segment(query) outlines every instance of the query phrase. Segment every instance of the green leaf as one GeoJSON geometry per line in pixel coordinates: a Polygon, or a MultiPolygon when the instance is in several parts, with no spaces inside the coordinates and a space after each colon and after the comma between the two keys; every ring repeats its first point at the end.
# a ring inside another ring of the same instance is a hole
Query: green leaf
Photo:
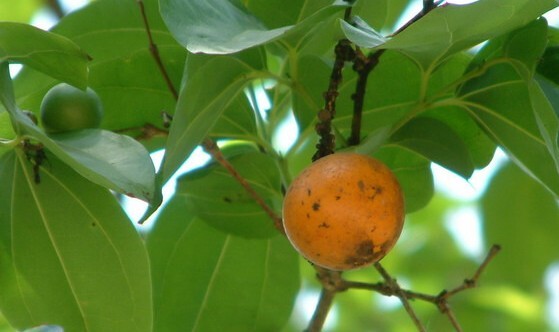
{"type": "MultiPolygon", "coordinates": [[[[214,164],[208,167],[190,172],[183,176],[178,181],[177,194],[190,203],[194,214],[212,226],[226,233],[251,238],[271,237],[278,234],[271,219],[229,172],[219,165],[214,164]]],[[[253,151],[230,158],[229,161],[240,174],[264,200],[271,207],[280,215],[283,196],[280,191],[281,187],[280,175],[273,159],[269,156],[253,151]]]]}
{"type": "Polygon", "coordinates": [[[435,119],[426,117],[417,117],[398,130],[392,137],[391,141],[405,148],[409,149],[418,153],[467,179],[471,176],[474,170],[474,165],[469,155],[466,145],[458,135],[448,126],[444,123],[435,119]]]}
{"type": "Polygon", "coordinates": [[[505,3],[500,0],[484,0],[465,5],[459,5],[449,4],[435,9],[405,30],[392,38],[380,47],[382,48],[399,50],[412,58],[425,69],[439,63],[448,56],[476,45],[484,41],[501,35],[525,25],[557,6],[557,2],[553,0],[543,0],[535,2],[531,0],[510,0],[505,3]]]}
{"type": "Polygon", "coordinates": [[[281,236],[263,240],[245,239],[222,233],[196,218],[192,218],[186,201],[183,197],[177,196],[165,206],[147,240],[147,246],[150,254],[153,277],[155,323],[154,331],[280,331],[290,315],[299,285],[298,256],[286,239],[281,236]]]}
{"type": "Polygon", "coordinates": [[[290,26],[268,30],[258,19],[226,0],[208,0],[204,1],[190,0],[181,1],[161,0],[160,5],[162,15],[169,29],[180,43],[193,53],[222,54],[234,53],[248,48],[262,44],[279,37],[288,30],[290,26]]]}
{"type": "Polygon", "coordinates": [[[506,152],[530,174],[539,180],[553,192],[559,195],[559,174],[552,156],[541,133],[536,120],[534,106],[530,97],[529,84],[520,77],[514,66],[508,63],[504,63],[493,66],[487,70],[485,75],[470,81],[460,90],[461,105],[480,125],[497,144],[504,148],[506,152]]]}
{"type": "Polygon", "coordinates": [[[41,182],[35,184],[33,167],[22,151],[18,150],[5,154],[0,161],[1,182],[5,184],[0,188],[0,269],[4,272],[0,282],[0,306],[3,313],[15,328],[22,329],[47,323],[63,326],[66,331],[151,331],[152,319],[152,305],[150,276],[147,252],[138,234],[110,192],[86,180],[49,153],[48,160],[39,170],[41,182]]]}
{"type": "Polygon", "coordinates": [[[434,195],[434,187],[433,176],[430,168],[431,164],[429,160],[414,152],[396,145],[387,144],[378,150],[373,156],[384,162],[394,173],[399,181],[403,191],[405,200],[406,213],[410,213],[418,210],[426,206],[434,195]]]}
{"type": "Polygon", "coordinates": [[[352,21],[352,25],[344,20],[340,20],[342,30],[347,38],[352,42],[357,45],[361,47],[369,48],[373,48],[383,44],[388,40],[383,36],[359,17],[355,16],[352,21]]]}
{"type": "Polygon", "coordinates": [[[173,174],[202,140],[206,138],[223,113],[231,103],[243,90],[250,81],[256,78],[255,73],[263,64],[262,55],[259,50],[251,50],[235,56],[192,55],[188,57],[184,74],[184,79],[168,139],[163,167],[163,178],[167,179],[173,174]]]}
{"type": "MultiPolygon", "coordinates": [[[[104,109],[103,128],[111,130],[119,130],[143,127],[147,122],[161,129],[163,123],[161,112],[165,111],[172,114],[175,108],[176,101],[166,84],[149,49],[149,45],[139,6],[137,1],[105,0],[97,0],[66,16],[51,30],[68,38],[85,50],[93,59],[89,65],[89,86],[98,93],[103,103],[104,109]]],[[[164,66],[170,77],[172,83],[178,90],[187,51],[175,41],[160,17],[157,0],[143,0],[151,32],[164,66]]],[[[25,67],[14,81],[19,108],[30,110],[38,114],[40,103],[47,90],[58,82],[54,79],[25,67]]],[[[152,149],[161,149],[164,143],[161,139],[152,149]]]]}
{"type": "Polygon", "coordinates": [[[559,87],[543,78],[538,78],[530,86],[530,96],[532,103],[535,117],[543,139],[551,156],[555,162],[557,173],[559,173],[559,143],[556,138],[559,138],[559,87]]]}
{"type": "Polygon", "coordinates": [[[482,208],[486,241],[502,245],[503,249],[499,255],[492,261],[483,280],[501,283],[513,283],[525,290],[536,291],[541,291],[544,286],[541,277],[550,264],[556,261],[559,246],[556,239],[559,229],[558,217],[559,213],[559,208],[554,197],[539,184],[525,174],[518,168],[512,164],[508,164],[493,178],[482,200],[482,208]],[[501,271],[507,271],[504,275],[501,271]]]}
{"type": "Polygon", "coordinates": [[[370,23],[372,27],[379,31],[386,30],[390,31],[394,30],[395,26],[401,19],[402,13],[404,13],[407,8],[409,8],[413,0],[378,0],[376,1],[357,1],[352,8],[352,13],[358,15],[366,21],[370,23]]]}
{"type": "Polygon", "coordinates": [[[59,35],[36,28],[27,24],[10,22],[0,22],[0,55],[0,62],[7,60],[27,65],[58,79],[64,81],[81,88],[85,88],[87,84],[87,66],[88,56],[78,46],[68,39],[59,35]]]}
{"type": "Polygon", "coordinates": [[[7,76],[7,68],[4,68],[4,80],[0,79],[4,86],[0,95],[5,103],[10,114],[15,127],[20,129],[20,135],[26,134],[37,140],[75,170],[91,181],[121,193],[129,195],[154,203],[155,193],[155,168],[148,153],[142,145],[130,137],[99,129],[89,129],[68,133],[48,136],[27,116],[10,103],[10,96],[11,82],[7,76]]]}

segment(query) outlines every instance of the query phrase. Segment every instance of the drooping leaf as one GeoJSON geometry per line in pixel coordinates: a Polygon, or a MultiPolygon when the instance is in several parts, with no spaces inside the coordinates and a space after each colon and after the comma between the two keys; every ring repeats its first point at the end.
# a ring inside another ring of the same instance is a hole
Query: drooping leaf
{"type": "Polygon", "coordinates": [[[269,30],[255,17],[226,0],[211,0],[203,1],[189,0],[183,1],[161,0],[160,5],[162,15],[169,29],[178,41],[192,53],[223,54],[234,53],[255,46],[259,45],[279,37],[288,30],[289,26],[269,30]]]}
{"type": "MultiPolygon", "coordinates": [[[[120,130],[140,127],[148,123],[162,129],[163,120],[160,112],[173,113],[176,102],[167,85],[149,49],[149,44],[138,1],[99,0],[91,2],[86,6],[65,16],[51,31],[70,39],[88,53],[93,59],[89,64],[89,75],[88,86],[97,92],[103,103],[104,109],[103,128],[111,130],[120,130]]],[[[159,15],[158,0],[142,0],[152,36],[159,52],[160,57],[174,87],[178,89],[187,51],[174,40],[159,15]]],[[[40,103],[47,90],[58,82],[54,79],[25,67],[14,81],[18,107],[38,113],[40,103]]],[[[164,143],[160,142],[152,149],[161,149],[164,143]]]]}
{"type": "Polygon", "coordinates": [[[183,197],[177,196],[164,208],[147,240],[147,246],[150,254],[154,289],[154,307],[155,319],[154,330],[159,331],[175,330],[186,331],[279,331],[286,322],[292,310],[293,302],[299,287],[298,256],[284,237],[278,236],[268,239],[244,239],[220,232],[197,218],[193,218],[186,201],[183,197]]]}
{"type": "Polygon", "coordinates": [[[465,5],[458,5],[450,4],[437,8],[402,32],[378,47],[399,50],[414,59],[424,68],[428,68],[435,63],[439,63],[448,56],[476,45],[486,40],[496,37],[525,25],[558,5],[556,1],[546,0],[535,2],[531,0],[511,0],[504,3],[500,0],[484,0],[465,5]]]}
{"type": "Polygon", "coordinates": [[[543,51],[543,46],[546,42],[545,34],[546,28],[545,20],[537,20],[523,29],[512,32],[510,38],[498,39],[500,54],[490,42],[486,47],[496,51],[486,52],[481,52],[480,57],[487,58],[486,63],[478,59],[482,64],[474,68],[479,74],[466,82],[460,88],[458,92],[460,100],[459,105],[473,117],[495,142],[505,149],[509,156],[527,172],[537,179],[553,193],[559,194],[559,174],[553,152],[549,150],[537,119],[545,111],[537,108],[542,106],[542,102],[534,102],[531,95],[537,97],[531,85],[533,84],[530,73],[534,71],[536,58],[533,53],[532,49],[543,51]],[[522,47],[528,47],[532,50],[526,54],[522,54],[522,47]]]}
{"type": "Polygon", "coordinates": [[[392,142],[418,153],[467,179],[471,176],[474,170],[474,165],[469,155],[466,145],[458,135],[448,126],[442,122],[429,117],[418,117],[407,123],[392,136],[392,142]]]}
{"type": "Polygon", "coordinates": [[[192,55],[188,57],[184,74],[184,82],[181,88],[179,99],[168,138],[162,174],[165,179],[169,178],[184,161],[201,141],[207,137],[211,130],[223,113],[249,82],[257,77],[256,73],[262,68],[264,60],[259,50],[250,50],[234,56],[192,55]]]}
{"type": "Polygon", "coordinates": [[[35,182],[35,170],[23,151],[15,150],[2,156],[0,163],[1,181],[4,185],[0,189],[0,263],[3,276],[0,280],[0,306],[3,313],[15,328],[21,329],[46,324],[59,325],[68,331],[151,331],[152,313],[151,284],[147,252],[137,232],[109,191],[89,182],[50,154],[39,171],[40,183],[35,182]]]}
{"type": "Polygon", "coordinates": [[[58,79],[64,81],[81,88],[85,88],[87,84],[87,67],[88,55],[82,51],[79,47],[70,40],[62,36],[49,32],[44,31],[40,29],[24,23],[6,22],[0,22],[0,62],[5,61],[10,61],[27,65],[58,79]]]}
{"type": "MultiPolygon", "coordinates": [[[[219,165],[212,165],[205,168],[187,173],[178,180],[177,194],[191,204],[193,213],[212,226],[226,233],[244,237],[270,237],[276,235],[278,231],[274,228],[272,220],[228,171],[219,165]]],[[[276,210],[279,216],[282,199],[280,177],[278,170],[273,159],[266,155],[253,151],[233,157],[229,161],[233,166],[248,183],[264,200],[267,204],[276,210]]]]}
{"type": "Polygon", "coordinates": [[[512,164],[508,164],[495,175],[488,187],[487,191],[482,200],[482,212],[484,220],[485,241],[500,244],[504,248],[491,264],[484,279],[502,283],[511,283],[526,290],[535,291],[541,290],[544,286],[541,277],[549,265],[556,260],[559,249],[556,239],[556,235],[559,231],[559,208],[554,197],[537,182],[526,175],[517,167],[512,164]],[[506,274],[498,273],[505,270],[506,274]]]}
{"type": "Polygon", "coordinates": [[[536,79],[530,87],[530,95],[537,123],[541,133],[541,135],[545,142],[550,154],[554,160],[557,168],[557,172],[559,173],[559,93],[559,87],[542,77],[537,77],[536,79]]]}
{"type": "Polygon", "coordinates": [[[7,108],[15,128],[19,128],[19,135],[27,135],[38,141],[51,151],[75,170],[91,181],[121,193],[131,195],[149,202],[158,203],[153,201],[156,196],[155,191],[155,168],[148,153],[142,145],[130,137],[99,129],[89,129],[73,132],[49,136],[28,117],[15,106],[10,104],[10,96],[11,82],[7,76],[7,69],[4,67],[4,80],[0,79],[5,89],[0,94],[1,100],[7,108]]]}

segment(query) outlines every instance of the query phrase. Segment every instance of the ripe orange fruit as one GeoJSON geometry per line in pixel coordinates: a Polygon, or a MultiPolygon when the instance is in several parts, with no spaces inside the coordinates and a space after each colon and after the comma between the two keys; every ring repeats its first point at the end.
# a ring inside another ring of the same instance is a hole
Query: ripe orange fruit
{"type": "Polygon", "coordinates": [[[42,100],[40,110],[41,124],[48,133],[59,133],[91,128],[99,128],[103,115],[103,111],[100,99],[92,89],[88,88],[84,91],[64,83],[60,83],[49,90],[42,100]]]}
{"type": "Polygon", "coordinates": [[[283,221],[287,237],[296,249],[309,261],[319,266],[333,270],[347,270],[367,266],[383,258],[395,244],[402,230],[405,215],[403,195],[398,181],[389,168],[376,159],[356,153],[337,153],[319,159],[302,172],[291,184],[285,196],[283,207],[283,221]]]}

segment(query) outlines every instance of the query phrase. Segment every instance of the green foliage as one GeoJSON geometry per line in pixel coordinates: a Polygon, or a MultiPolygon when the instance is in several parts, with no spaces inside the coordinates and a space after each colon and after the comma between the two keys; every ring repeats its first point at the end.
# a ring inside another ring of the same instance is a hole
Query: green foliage
{"type": "MultiPolygon", "coordinates": [[[[0,309],[12,328],[45,331],[293,331],[307,326],[293,311],[296,295],[316,288],[315,270],[301,260],[268,215],[281,212],[283,192],[316,152],[318,112],[333,98],[324,92],[336,82],[336,111],[332,124],[336,150],[351,150],[375,156],[392,168],[404,191],[408,220],[402,239],[382,264],[411,290],[433,294],[452,288],[474,273],[480,258],[465,255],[445,224],[446,215],[465,204],[436,193],[431,166],[435,162],[466,180],[489,164],[497,146],[513,161],[499,171],[480,200],[485,241],[503,244],[503,253],[490,263],[479,288],[452,298],[452,306],[465,330],[551,330],[542,313],[547,294],[542,277],[556,257],[559,185],[559,33],[540,16],[558,5],[554,0],[482,0],[469,5],[447,5],[433,10],[396,35],[404,10],[420,1],[403,0],[355,1],[158,0],[131,1],[98,0],[62,18],[49,33],[23,23],[0,22],[0,200],[0,309]],[[101,128],[49,135],[23,109],[39,115],[39,106],[48,89],[62,81],[81,88],[90,87],[99,94],[105,113],[101,128]],[[359,62],[341,64],[342,81],[331,79],[338,40],[348,38],[353,51],[371,67],[362,93],[355,90],[362,77],[359,62]],[[214,157],[214,161],[179,175],[174,193],[162,204],[162,188],[201,144],[214,157]],[[149,226],[134,227],[117,200],[127,194],[148,203],[149,226]],[[348,138],[355,129],[355,104],[363,94],[358,144],[350,145],[348,138]],[[157,173],[148,153],[165,149],[162,164],[157,173]],[[11,79],[7,63],[23,63],[21,73],[11,79]],[[293,146],[278,148],[277,141],[293,140],[293,146]],[[258,203],[242,183],[251,187],[262,200],[258,203]],[[288,122],[298,129],[287,134],[282,128],[288,122]]],[[[334,330],[360,331],[377,325],[378,330],[409,331],[413,326],[404,310],[390,308],[371,292],[351,290],[336,298],[334,330]]],[[[419,317],[434,330],[451,330],[451,322],[429,303],[413,302],[419,317]]],[[[349,280],[378,281],[367,268],[343,275],[349,280]]],[[[13,21],[32,16],[13,7],[13,21]]]]}

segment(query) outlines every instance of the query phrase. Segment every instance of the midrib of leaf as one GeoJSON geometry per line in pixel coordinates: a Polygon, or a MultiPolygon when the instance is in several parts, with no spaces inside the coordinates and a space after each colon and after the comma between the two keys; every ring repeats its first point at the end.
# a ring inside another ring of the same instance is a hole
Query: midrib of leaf
{"type": "Polygon", "coordinates": [[[227,249],[231,240],[231,235],[227,235],[224,241],[219,257],[209,281],[206,291],[195,321],[192,331],[198,331],[198,325],[205,309],[209,296],[213,289],[213,285],[220,271],[221,265],[223,264],[223,260],[227,249]]]}
{"type": "Polygon", "coordinates": [[[472,108],[475,108],[488,114],[502,122],[508,125],[512,128],[523,134],[535,142],[541,145],[545,146],[545,142],[534,135],[522,127],[519,126],[515,123],[500,114],[489,108],[475,103],[466,101],[462,101],[462,104],[469,114],[476,119],[478,123],[482,123],[486,130],[490,132],[497,140],[497,136],[498,137],[484,121],[478,117],[476,113],[472,108]]]}
{"type": "Polygon", "coordinates": [[[30,181],[33,177],[28,171],[24,164],[25,160],[21,154],[22,153],[18,153],[17,157],[20,163],[20,167],[23,171],[27,184],[35,202],[38,211],[42,218],[43,224],[50,241],[56,254],[65,276],[66,276],[66,281],[71,291],[73,298],[80,313],[83,324],[85,331],[87,331],[89,325],[87,321],[86,316],[81,306],[77,295],[75,289],[64,261],[60,252],[56,241],[52,233],[44,211],[41,203],[34,188],[34,184],[30,181]]]}
{"type": "MultiPolygon", "coordinates": [[[[135,293],[132,288],[131,282],[128,274],[125,269],[122,257],[118,249],[104,227],[103,223],[94,215],[87,205],[82,202],[65,184],[59,181],[59,179],[51,174],[47,169],[44,173],[48,174],[51,178],[54,181],[67,192],[70,196],[74,198],[75,202],[82,208],[91,219],[95,221],[98,228],[102,233],[107,241],[110,245],[114,252],[119,262],[119,265],[121,269],[128,288],[128,293],[130,294],[133,306],[131,310],[132,314],[136,312],[136,302],[135,293]]],[[[133,314],[133,320],[135,325],[141,329],[138,325],[135,314],[133,314]]]]}
{"type": "Polygon", "coordinates": [[[271,247],[271,241],[269,238],[266,242],[266,246],[264,266],[264,275],[263,280],[259,294],[259,298],[257,311],[255,317],[253,326],[252,331],[256,331],[257,324],[258,324],[261,313],[261,308],[265,305],[264,301],[265,299],[264,295],[265,291],[269,278],[269,270],[270,272],[269,266],[271,247]]]}
{"type": "MultiPolygon", "coordinates": [[[[134,324],[140,329],[141,329],[136,319],[136,300],[135,293],[132,288],[131,282],[129,276],[124,267],[122,256],[111,238],[108,234],[103,224],[92,212],[84,202],[77,197],[68,187],[46,169],[42,168],[41,170],[43,174],[47,175],[63,189],[69,196],[73,198],[76,204],[80,206],[85,213],[93,220],[94,220],[99,230],[100,230],[111,247],[117,258],[125,280],[131,300],[133,306],[131,310],[134,324]]],[[[74,290],[74,285],[71,283],[70,278],[65,265],[63,264],[63,260],[60,254],[55,241],[48,226],[47,218],[44,215],[43,210],[41,207],[40,201],[36,195],[34,188],[34,184],[30,182],[31,176],[26,170],[26,168],[22,165],[25,173],[27,182],[30,188],[43,220],[43,223],[58,257],[75,299],[77,303],[85,325],[87,328],[86,316],[79,304],[80,303],[74,290]]],[[[20,162],[25,162],[24,160],[20,159],[20,162]]]]}
{"type": "Polygon", "coordinates": [[[167,279],[166,276],[170,274],[170,269],[175,264],[170,264],[174,261],[174,257],[177,256],[178,251],[179,247],[183,242],[184,238],[187,236],[189,231],[194,223],[194,221],[190,221],[190,223],[185,227],[180,236],[175,242],[174,240],[173,248],[166,262],[163,273],[163,277],[161,285],[161,294],[164,294],[167,279]]]}
{"type": "Polygon", "coordinates": [[[525,83],[525,81],[520,79],[518,80],[508,81],[496,83],[494,84],[488,85],[482,88],[474,90],[468,93],[460,95],[459,98],[461,100],[466,99],[472,96],[495,89],[508,86],[510,85],[523,84],[525,83]]]}
{"type": "Polygon", "coordinates": [[[16,181],[18,169],[17,166],[18,161],[18,157],[16,155],[14,158],[14,171],[12,179],[12,187],[10,200],[11,204],[10,209],[10,225],[10,239],[12,259],[12,264],[15,272],[15,276],[17,284],[17,289],[20,296],[27,312],[34,322],[39,322],[34,316],[27,301],[27,299],[24,295],[21,284],[20,279],[20,275],[19,270],[17,267],[15,258],[16,256],[16,252],[14,246],[14,236],[13,231],[14,229],[13,224],[14,220],[13,211],[15,211],[15,207],[14,205],[15,199],[16,181]]]}

